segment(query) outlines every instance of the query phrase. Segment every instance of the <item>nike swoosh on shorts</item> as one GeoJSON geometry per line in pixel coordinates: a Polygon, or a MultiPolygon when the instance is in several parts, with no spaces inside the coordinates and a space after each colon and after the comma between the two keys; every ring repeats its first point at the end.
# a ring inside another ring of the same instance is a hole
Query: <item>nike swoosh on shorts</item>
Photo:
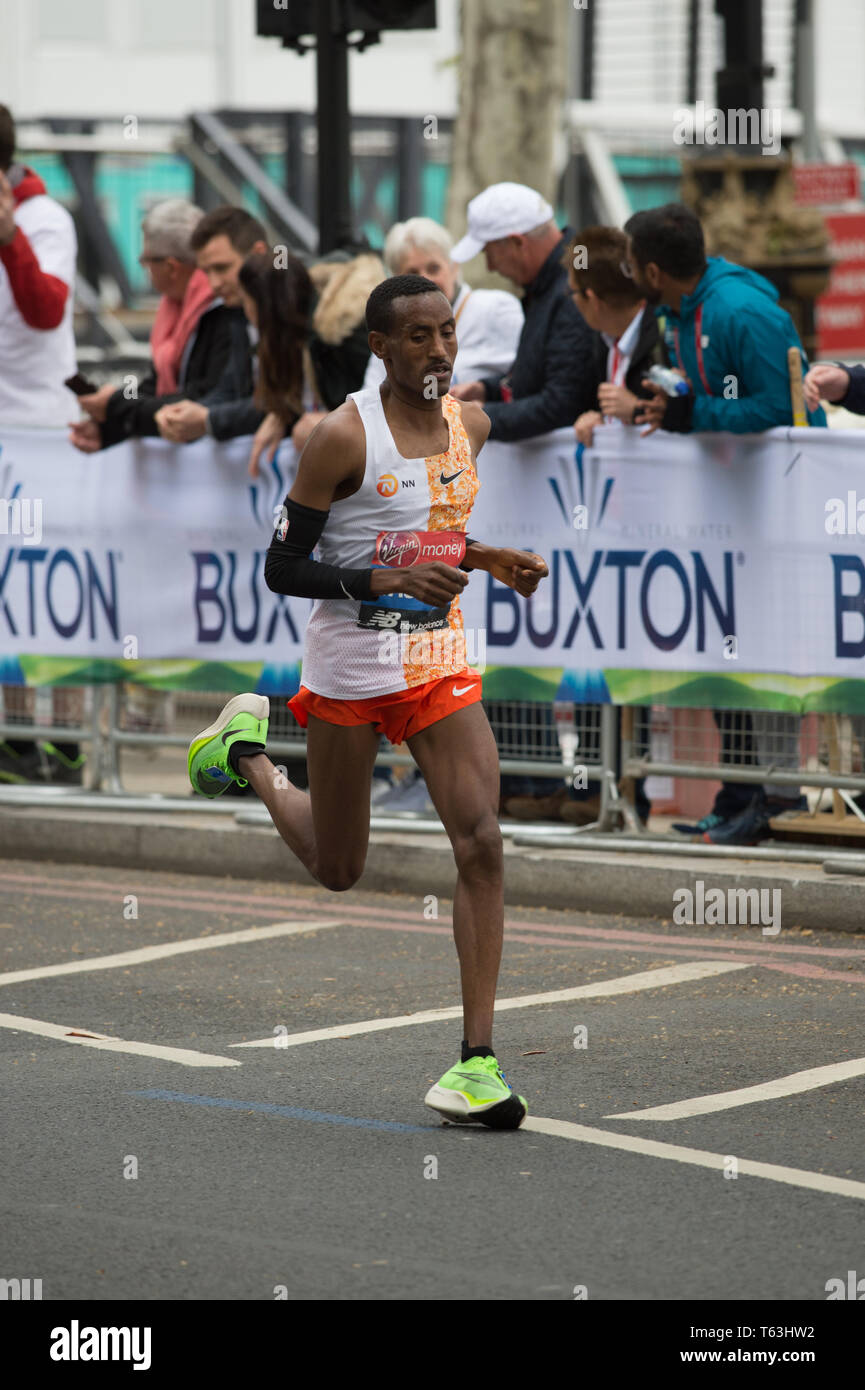
{"type": "Polygon", "coordinates": [[[456,696],[460,696],[473,689],[473,685],[470,685],[463,688],[459,688],[455,686],[452,689],[452,695],[456,696]]]}

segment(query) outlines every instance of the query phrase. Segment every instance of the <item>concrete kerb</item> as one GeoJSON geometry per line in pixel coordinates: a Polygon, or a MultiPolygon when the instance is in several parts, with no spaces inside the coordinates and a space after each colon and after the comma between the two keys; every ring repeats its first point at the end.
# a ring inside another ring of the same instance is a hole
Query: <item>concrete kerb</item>
{"type": "MultiPolygon", "coordinates": [[[[596,912],[672,920],[677,891],[686,888],[695,893],[697,880],[714,889],[781,889],[781,929],[797,927],[852,932],[865,932],[863,885],[860,878],[824,874],[819,864],[790,864],[742,859],[728,860],[623,853],[519,846],[505,840],[505,901],[519,906],[596,912]]],[[[239,826],[233,819],[196,813],[165,815],[153,812],[85,812],[54,808],[0,808],[0,859],[19,859],[308,884],[313,881],[269,826],[239,826]]],[[[358,886],[372,891],[452,897],[456,881],[451,849],[444,834],[416,835],[373,831],[366,870],[358,886]]],[[[759,926],[753,927],[755,940],[764,940],[759,926]]]]}

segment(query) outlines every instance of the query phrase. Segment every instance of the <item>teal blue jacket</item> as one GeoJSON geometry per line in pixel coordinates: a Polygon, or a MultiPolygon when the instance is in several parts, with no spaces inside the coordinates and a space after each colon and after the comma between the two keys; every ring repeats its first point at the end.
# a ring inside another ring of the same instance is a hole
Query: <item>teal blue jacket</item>
{"type": "MultiPolygon", "coordinates": [[[[792,319],[778,304],[778,291],[764,276],[719,257],[710,257],[704,273],[694,290],[682,298],[678,314],[664,304],[655,309],[672,365],[684,368],[695,396],[691,427],[693,432],[722,430],[737,433],[750,433],[793,423],[787,352],[792,345],[799,349],[803,374],[807,371],[807,360],[792,319]],[[699,368],[696,339],[697,312],[702,305],[701,335],[703,375],[699,368]],[[678,330],[678,356],[674,331],[678,330]]],[[[826,418],[821,407],[808,414],[809,425],[826,426],[826,418]]]]}

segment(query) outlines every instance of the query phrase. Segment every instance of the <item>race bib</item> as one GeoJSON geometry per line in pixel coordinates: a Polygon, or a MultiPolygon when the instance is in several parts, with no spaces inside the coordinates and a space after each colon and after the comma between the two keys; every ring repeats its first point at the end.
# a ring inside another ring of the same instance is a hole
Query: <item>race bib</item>
{"type": "MultiPolygon", "coordinates": [[[[465,555],[466,538],[463,532],[412,532],[380,532],[376,540],[373,567],[403,568],[438,561],[458,567],[465,555]]],[[[435,607],[405,594],[394,593],[378,596],[373,600],[361,602],[357,623],[359,627],[410,633],[449,627],[450,605],[435,607]]]]}

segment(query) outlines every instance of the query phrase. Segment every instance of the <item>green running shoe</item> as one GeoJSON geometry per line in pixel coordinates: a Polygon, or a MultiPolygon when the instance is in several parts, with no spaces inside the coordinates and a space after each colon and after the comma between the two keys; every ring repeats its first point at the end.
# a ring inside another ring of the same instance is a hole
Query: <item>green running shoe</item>
{"type": "Polygon", "coordinates": [[[43,758],[45,779],[49,782],[79,786],[83,785],[83,771],[87,760],[80,752],[75,759],[64,753],[51,742],[45,742],[38,745],[43,758]]]}
{"type": "Polygon", "coordinates": [[[232,770],[228,757],[229,746],[237,742],[259,745],[261,751],[265,752],[269,712],[269,701],[267,697],[253,694],[242,694],[232,698],[225,706],[215,722],[193,739],[188,751],[188,771],[193,790],[211,799],[223,793],[232,782],[244,788],[249,784],[232,770]]]}
{"type": "Polygon", "coordinates": [[[495,1129],[516,1129],[521,1125],[528,1111],[527,1103],[523,1097],[515,1095],[501,1070],[495,1056],[474,1058],[454,1065],[426,1094],[424,1103],[454,1123],[480,1123],[495,1129]]]}

